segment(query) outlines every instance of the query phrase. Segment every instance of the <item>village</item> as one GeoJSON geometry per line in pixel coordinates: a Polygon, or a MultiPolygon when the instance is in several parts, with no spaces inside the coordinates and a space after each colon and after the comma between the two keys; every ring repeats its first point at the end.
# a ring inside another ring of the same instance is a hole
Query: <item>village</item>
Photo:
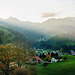
{"type": "MultiPolygon", "coordinates": [[[[55,50],[57,51],[52,50],[48,50],[40,49],[36,49],[34,50],[33,50],[35,54],[35,55],[31,57],[27,57],[25,58],[26,62],[26,64],[34,65],[38,65],[42,63],[45,67],[46,66],[51,63],[62,62],[62,61],[67,59],[65,56],[62,60],[62,56],[66,55],[70,55],[75,56],[75,52],[72,50],[70,50],[70,54],[68,53],[61,53],[60,50],[55,50]]],[[[17,66],[19,65],[15,62],[11,62],[10,65],[10,66],[14,66],[17,65],[17,66]]],[[[22,65],[21,67],[23,67],[22,65]]]]}

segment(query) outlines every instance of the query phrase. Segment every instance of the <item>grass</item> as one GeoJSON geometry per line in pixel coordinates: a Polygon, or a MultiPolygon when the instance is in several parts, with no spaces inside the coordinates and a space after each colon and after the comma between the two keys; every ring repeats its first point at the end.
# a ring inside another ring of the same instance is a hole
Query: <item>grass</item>
{"type": "MultiPolygon", "coordinates": [[[[75,75],[75,56],[66,55],[67,59],[68,60],[60,62],[48,64],[48,65],[46,68],[42,65],[44,64],[41,64],[37,66],[38,68],[38,75],[75,75]]],[[[62,57],[64,57],[63,55],[62,57]]]]}

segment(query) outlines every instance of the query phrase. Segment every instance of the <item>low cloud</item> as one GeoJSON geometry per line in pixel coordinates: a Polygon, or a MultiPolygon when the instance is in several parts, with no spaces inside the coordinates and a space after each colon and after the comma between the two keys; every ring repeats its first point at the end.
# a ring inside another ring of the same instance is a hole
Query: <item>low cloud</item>
{"type": "Polygon", "coordinates": [[[41,13],[41,17],[44,18],[53,17],[57,15],[57,13],[41,13]]]}

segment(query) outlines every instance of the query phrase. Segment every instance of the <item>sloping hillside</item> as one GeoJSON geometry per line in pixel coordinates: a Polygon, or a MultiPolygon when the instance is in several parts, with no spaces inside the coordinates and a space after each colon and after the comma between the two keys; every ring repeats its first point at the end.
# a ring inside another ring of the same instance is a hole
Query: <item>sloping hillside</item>
{"type": "Polygon", "coordinates": [[[1,42],[0,43],[6,44],[7,43],[11,42],[11,40],[13,40],[15,36],[13,33],[12,33],[7,29],[2,26],[0,26],[0,38],[1,42]]]}
{"type": "Polygon", "coordinates": [[[0,44],[5,44],[13,42],[14,40],[18,40],[25,41],[26,39],[23,35],[11,29],[5,28],[5,27],[0,25],[0,44]]]}

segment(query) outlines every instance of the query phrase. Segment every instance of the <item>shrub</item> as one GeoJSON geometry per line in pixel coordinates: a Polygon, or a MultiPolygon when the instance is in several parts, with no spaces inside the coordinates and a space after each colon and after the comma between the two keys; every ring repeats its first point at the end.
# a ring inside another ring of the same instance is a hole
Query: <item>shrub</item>
{"type": "Polygon", "coordinates": [[[14,75],[31,75],[30,72],[30,70],[28,69],[23,68],[19,68],[15,70],[13,74],[14,75]]]}
{"type": "Polygon", "coordinates": [[[66,58],[68,57],[64,57],[64,60],[68,59],[66,58]]]}

